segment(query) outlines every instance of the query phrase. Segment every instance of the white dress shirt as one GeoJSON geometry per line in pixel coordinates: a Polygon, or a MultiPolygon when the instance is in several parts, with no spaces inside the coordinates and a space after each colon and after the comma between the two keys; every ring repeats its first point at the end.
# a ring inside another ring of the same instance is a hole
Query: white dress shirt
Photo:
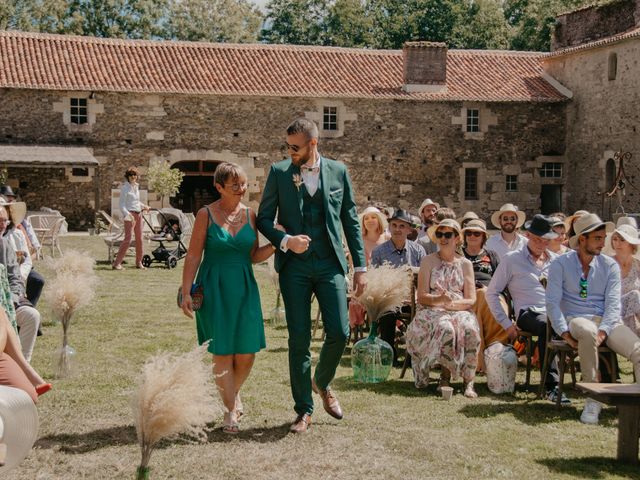
{"type": "Polygon", "coordinates": [[[119,202],[119,207],[122,218],[126,221],[132,220],[131,211],[136,212],[141,212],[143,205],[140,200],[139,191],[139,185],[136,183],[133,185],[126,180],[121,187],[119,202]]]}
{"type": "Polygon", "coordinates": [[[498,256],[501,262],[506,254],[512,251],[520,250],[521,248],[527,244],[527,238],[517,233],[515,239],[511,243],[507,243],[502,236],[501,232],[500,232],[490,237],[487,241],[484,247],[487,250],[493,250],[498,256]]]}

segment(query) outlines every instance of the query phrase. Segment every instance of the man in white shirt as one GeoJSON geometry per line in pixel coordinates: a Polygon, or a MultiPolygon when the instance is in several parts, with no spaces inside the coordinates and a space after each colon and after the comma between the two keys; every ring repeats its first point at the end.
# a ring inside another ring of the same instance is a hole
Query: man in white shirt
{"type": "Polygon", "coordinates": [[[496,228],[500,229],[500,233],[489,238],[485,245],[485,249],[495,251],[501,261],[508,252],[518,250],[525,246],[527,242],[526,238],[518,233],[518,229],[523,225],[526,219],[526,214],[518,209],[518,207],[512,204],[504,204],[499,211],[494,212],[491,218],[491,222],[496,228]]]}

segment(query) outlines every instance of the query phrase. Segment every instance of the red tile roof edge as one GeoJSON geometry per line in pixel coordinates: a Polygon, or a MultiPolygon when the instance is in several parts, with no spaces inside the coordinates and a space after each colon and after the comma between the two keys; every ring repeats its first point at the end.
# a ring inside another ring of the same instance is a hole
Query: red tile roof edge
{"type": "Polygon", "coordinates": [[[640,27],[634,27],[632,30],[583,44],[564,48],[552,52],[546,53],[541,56],[542,61],[543,59],[557,57],[571,54],[586,50],[598,48],[614,43],[616,43],[635,38],[640,37],[640,27]]]}

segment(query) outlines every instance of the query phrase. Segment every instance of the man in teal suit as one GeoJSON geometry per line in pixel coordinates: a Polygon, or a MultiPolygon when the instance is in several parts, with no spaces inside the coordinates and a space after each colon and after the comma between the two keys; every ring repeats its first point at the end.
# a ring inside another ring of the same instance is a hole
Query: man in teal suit
{"type": "Polygon", "coordinates": [[[353,284],[358,296],[365,286],[364,274],[366,267],[363,242],[358,220],[351,182],[344,164],[321,156],[318,152],[318,129],[314,122],[301,118],[294,121],[287,129],[287,147],[291,158],[272,165],[265,186],[257,218],[258,228],[276,248],[275,267],[279,274],[280,286],[284,301],[289,335],[289,363],[291,387],[297,416],[290,430],[296,433],[306,432],[310,425],[313,408],[312,390],[321,396],[325,410],[334,418],[341,419],[343,415],[336,397],[329,386],[334,377],[349,334],[346,275],[348,264],[342,244],[343,231],[352,257],[355,270],[353,284]],[[311,373],[311,295],[316,294],[321,310],[326,336],[312,380],[311,373]],[[275,228],[276,219],[286,232],[275,228]]]}

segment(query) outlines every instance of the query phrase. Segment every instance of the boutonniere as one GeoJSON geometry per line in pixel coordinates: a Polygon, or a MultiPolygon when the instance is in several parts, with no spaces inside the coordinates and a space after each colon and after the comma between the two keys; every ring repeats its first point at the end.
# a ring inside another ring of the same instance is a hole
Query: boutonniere
{"type": "Polygon", "coordinates": [[[304,182],[300,174],[293,174],[292,178],[293,182],[299,192],[301,186],[304,182]]]}

